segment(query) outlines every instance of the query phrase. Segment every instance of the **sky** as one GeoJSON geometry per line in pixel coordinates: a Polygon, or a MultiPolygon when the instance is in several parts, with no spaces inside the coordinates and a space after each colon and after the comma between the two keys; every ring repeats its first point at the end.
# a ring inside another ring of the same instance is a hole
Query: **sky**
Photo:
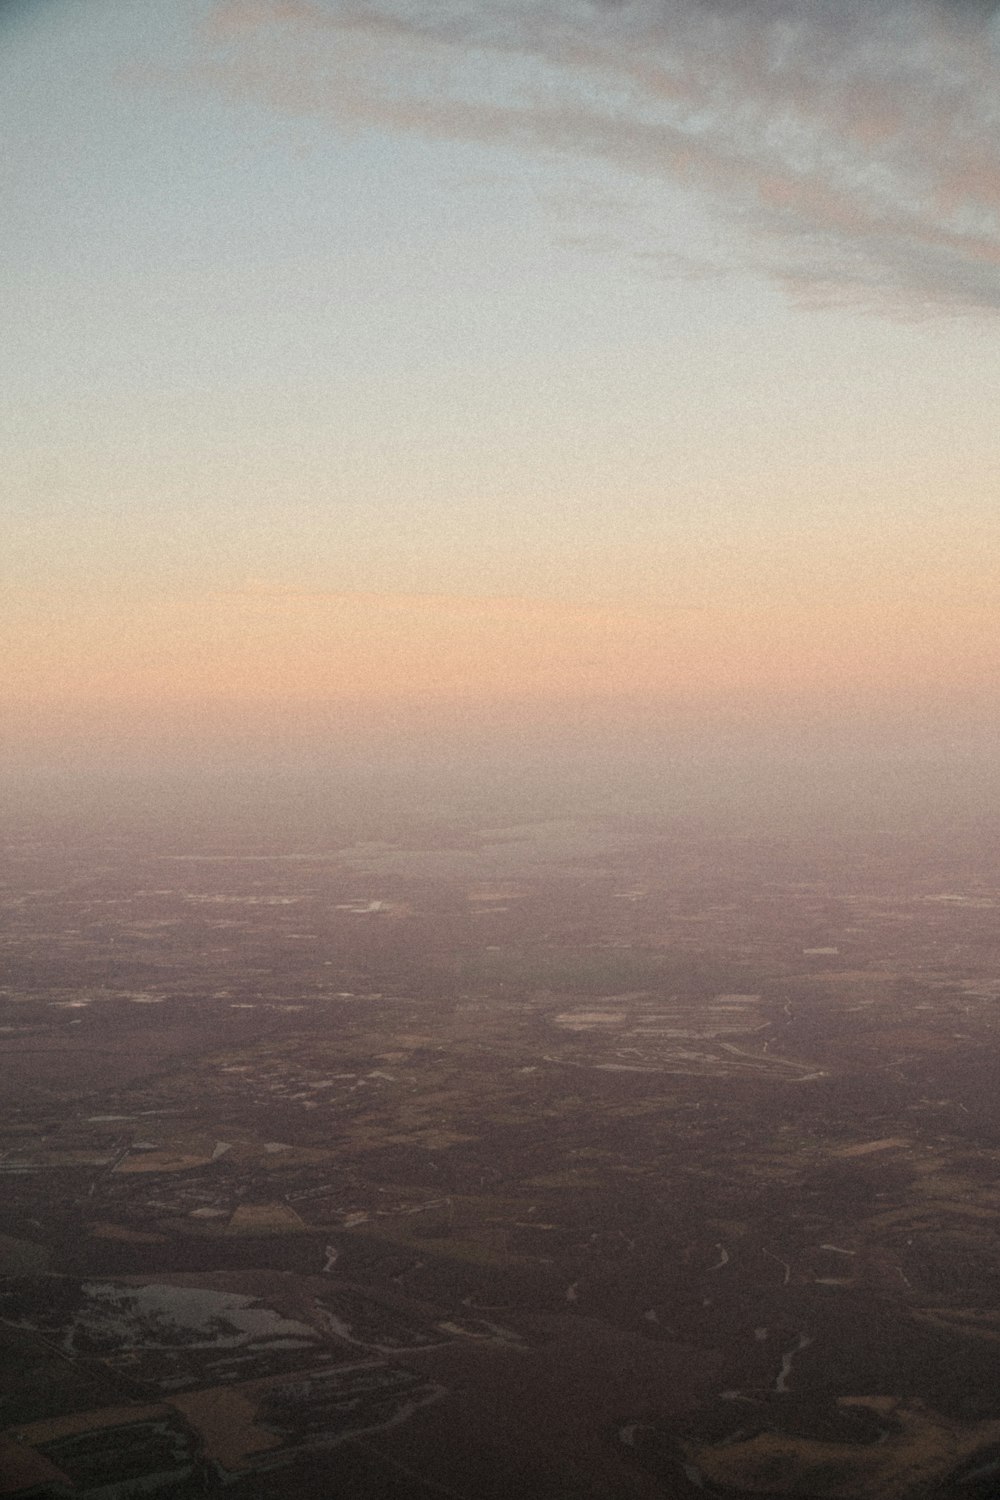
{"type": "Polygon", "coordinates": [[[2,324],[0,570],[2,754],[8,768],[318,762],[349,753],[399,761],[468,746],[568,760],[582,749],[610,772],[622,757],[751,753],[951,760],[992,753],[999,664],[1000,18],[980,0],[753,0],[158,0],[8,0],[0,5],[2,324]]]}

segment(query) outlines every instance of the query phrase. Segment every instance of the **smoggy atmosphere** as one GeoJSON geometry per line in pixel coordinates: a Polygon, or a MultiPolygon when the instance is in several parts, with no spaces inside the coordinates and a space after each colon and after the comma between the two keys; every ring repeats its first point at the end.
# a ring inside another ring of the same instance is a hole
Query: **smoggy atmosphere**
{"type": "Polygon", "coordinates": [[[996,357],[1000,223],[1000,27],[986,4],[704,3],[232,3],[9,0],[0,10],[4,135],[4,756],[12,771],[111,774],[306,771],[367,763],[477,767],[520,758],[564,774],[647,776],[649,763],[712,762],[716,783],[752,762],[795,759],[849,780],[876,762],[919,780],[979,776],[991,759],[997,658],[996,357]]]}
{"type": "Polygon", "coordinates": [[[1000,9],[971,0],[0,0],[0,360],[0,1498],[59,1500],[997,1500],[1000,1477],[1000,770],[995,707],[1000,678],[1000,9]]]}

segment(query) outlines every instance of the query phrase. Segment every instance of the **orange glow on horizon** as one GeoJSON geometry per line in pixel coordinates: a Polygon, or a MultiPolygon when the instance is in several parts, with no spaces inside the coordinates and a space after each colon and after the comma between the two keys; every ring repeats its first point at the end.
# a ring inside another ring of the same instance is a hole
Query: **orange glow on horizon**
{"type": "Polygon", "coordinates": [[[41,617],[17,658],[9,653],[2,668],[10,740],[31,735],[30,722],[70,720],[104,703],[168,723],[203,714],[242,712],[248,723],[281,709],[350,705],[352,714],[473,706],[485,713],[512,705],[538,719],[587,702],[598,715],[614,714],[616,704],[684,704],[692,715],[755,700],[812,713],[850,704],[943,702],[992,690],[998,667],[993,614],[984,606],[942,608],[929,602],[874,601],[866,606],[777,602],[741,607],[654,609],[511,598],[303,593],[255,590],[123,605],[41,617]]]}

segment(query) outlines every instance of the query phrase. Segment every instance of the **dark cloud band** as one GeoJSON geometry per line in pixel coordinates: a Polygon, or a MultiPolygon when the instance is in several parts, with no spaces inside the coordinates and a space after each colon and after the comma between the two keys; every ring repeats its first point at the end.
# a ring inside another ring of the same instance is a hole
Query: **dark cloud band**
{"type": "Polygon", "coordinates": [[[976,0],[794,0],[498,0],[486,7],[474,0],[241,0],[217,6],[203,67],[215,83],[264,95],[282,109],[328,114],[335,121],[553,152],[599,161],[652,182],[682,182],[739,219],[743,261],[765,269],[806,301],[861,300],[912,310],[1000,307],[1000,36],[995,7],[976,0]]]}

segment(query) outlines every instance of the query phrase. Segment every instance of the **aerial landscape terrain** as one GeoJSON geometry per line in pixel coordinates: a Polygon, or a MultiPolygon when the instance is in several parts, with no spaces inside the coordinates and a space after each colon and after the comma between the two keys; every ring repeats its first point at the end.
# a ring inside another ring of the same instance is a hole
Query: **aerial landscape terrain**
{"type": "Polygon", "coordinates": [[[2,854],[3,986],[0,992],[0,1493],[13,1496],[460,1497],[795,1496],[866,1500],[993,1496],[1000,1473],[1000,1095],[995,1087],[1000,954],[996,852],[984,839],[913,841],[872,831],[817,842],[615,816],[493,826],[439,816],[383,828],[378,837],[216,835],[207,827],[151,834],[8,825],[2,854]]]}
{"type": "Polygon", "coordinates": [[[1000,0],[0,0],[0,1500],[1000,1500],[1000,0]]]}

